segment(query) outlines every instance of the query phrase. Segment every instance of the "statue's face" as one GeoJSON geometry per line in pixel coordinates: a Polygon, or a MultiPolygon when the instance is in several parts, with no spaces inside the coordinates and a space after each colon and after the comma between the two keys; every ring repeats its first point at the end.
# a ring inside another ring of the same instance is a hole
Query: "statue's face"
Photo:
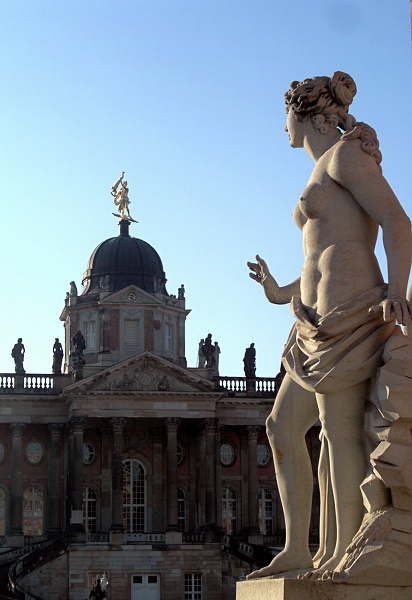
{"type": "Polygon", "coordinates": [[[288,134],[291,147],[294,148],[303,148],[304,144],[305,137],[309,131],[309,130],[313,129],[313,125],[310,119],[306,121],[298,121],[294,115],[293,111],[289,110],[287,114],[287,118],[285,130],[288,134]]]}

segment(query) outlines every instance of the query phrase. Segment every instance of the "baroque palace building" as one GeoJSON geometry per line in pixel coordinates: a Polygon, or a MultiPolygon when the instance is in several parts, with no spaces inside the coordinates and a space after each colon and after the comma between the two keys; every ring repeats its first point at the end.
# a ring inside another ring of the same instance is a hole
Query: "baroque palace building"
{"type": "MultiPolygon", "coordinates": [[[[221,376],[215,368],[187,368],[185,353],[185,321],[190,311],[186,309],[183,285],[175,296],[166,292],[166,278],[159,254],[147,243],[129,235],[129,220],[122,218],[119,235],[101,243],[89,257],[80,295],[73,283],[60,317],[65,327],[65,360],[61,374],[0,374],[0,543],[1,593],[11,595],[6,589],[6,573],[12,564],[12,583],[45,600],[86,600],[96,580],[105,573],[109,581],[107,593],[110,600],[232,600],[235,595],[235,581],[251,568],[263,545],[280,546],[284,543],[284,524],[272,459],[264,427],[279,385],[279,377],[249,379],[221,376]],[[72,341],[78,331],[84,336],[86,347],[79,360],[72,341]]],[[[308,448],[316,461],[319,450],[318,431],[315,427],[307,436],[308,448]]],[[[316,542],[317,526],[312,525],[311,538],[316,542]]],[[[315,500],[314,524],[319,505],[315,500]]]]}

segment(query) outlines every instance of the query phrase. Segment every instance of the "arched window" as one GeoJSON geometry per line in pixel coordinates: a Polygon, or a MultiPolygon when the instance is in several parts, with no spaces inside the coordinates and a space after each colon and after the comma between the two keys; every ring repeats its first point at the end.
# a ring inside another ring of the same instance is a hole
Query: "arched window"
{"type": "Polygon", "coordinates": [[[146,480],[144,467],[136,460],[126,460],[123,464],[123,522],[126,532],[131,533],[145,532],[146,518],[146,480]]]}
{"type": "Polygon", "coordinates": [[[4,490],[0,488],[0,536],[4,536],[5,534],[5,526],[6,506],[6,494],[4,490]]]}
{"type": "Polygon", "coordinates": [[[237,530],[237,496],[235,491],[231,488],[227,487],[222,489],[222,527],[224,532],[228,534],[235,534],[237,530]]]}
{"type": "Polygon", "coordinates": [[[41,489],[37,487],[30,487],[25,490],[23,496],[23,531],[24,535],[32,535],[37,536],[43,534],[43,493],[41,489]]]}
{"type": "Polygon", "coordinates": [[[186,496],[184,490],[178,487],[178,527],[179,531],[184,532],[186,531],[186,496]]]}
{"type": "Polygon", "coordinates": [[[273,535],[273,510],[274,506],[272,494],[270,490],[266,488],[260,488],[259,493],[259,527],[261,535],[273,535]]]}
{"type": "Polygon", "coordinates": [[[93,489],[89,487],[85,487],[83,490],[83,524],[87,533],[95,533],[97,529],[96,525],[97,521],[97,500],[96,493],[93,489]]]}

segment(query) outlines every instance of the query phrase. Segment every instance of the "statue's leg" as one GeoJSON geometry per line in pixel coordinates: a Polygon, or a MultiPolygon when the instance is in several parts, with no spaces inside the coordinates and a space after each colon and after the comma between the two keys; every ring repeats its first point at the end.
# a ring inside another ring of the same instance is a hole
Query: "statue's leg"
{"type": "Polygon", "coordinates": [[[285,549],[273,559],[270,565],[250,574],[247,578],[263,577],[295,569],[305,569],[313,566],[312,558],[309,551],[308,540],[312,500],[313,474],[305,439],[306,433],[319,417],[315,394],[304,390],[286,374],[279,391],[271,414],[267,420],[267,431],[273,454],[279,492],[285,516],[286,532],[285,549]]]}
{"type": "Polygon", "coordinates": [[[336,520],[332,487],[331,482],[328,441],[321,432],[321,449],[318,467],[318,479],[320,498],[319,540],[319,548],[313,559],[314,566],[318,568],[334,554],[336,543],[336,520]]]}
{"type": "Polygon", "coordinates": [[[361,524],[363,516],[363,504],[360,486],[365,476],[365,465],[364,450],[365,446],[364,415],[365,405],[369,389],[369,381],[361,383],[339,392],[322,395],[316,394],[318,404],[323,433],[328,443],[330,472],[336,516],[336,543],[333,555],[321,566],[322,570],[326,569],[331,570],[337,566],[361,524]]]}

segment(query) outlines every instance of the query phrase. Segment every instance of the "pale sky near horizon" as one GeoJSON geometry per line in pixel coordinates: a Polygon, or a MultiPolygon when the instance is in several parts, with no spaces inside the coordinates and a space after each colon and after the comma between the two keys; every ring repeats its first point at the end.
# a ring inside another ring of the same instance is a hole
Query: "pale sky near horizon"
{"type": "MultiPolygon", "coordinates": [[[[410,217],[412,213],[411,186],[411,46],[408,0],[270,0],[3,0],[0,11],[1,87],[1,246],[2,266],[0,372],[14,372],[11,348],[20,336],[26,346],[26,372],[50,373],[54,337],[65,337],[60,315],[70,280],[75,280],[79,289],[88,258],[100,242],[119,233],[109,188],[124,170],[130,187],[131,215],[140,223],[131,225],[131,234],[151,244],[162,258],[169,294],[185,284],[187,301],[186,354],[189,366],[195,366],[199,339],[211,332],[221,347],[221,375],[243,375],[243,351],[253,340],[257,350],[257,376],[274,376],[278,372],[281,351],[293,322],[289,307],[268,304],[259,285],[249,279],[246,263],[258,253],[265,258],[281,286],[299,277],[302,263],[301,234],[290,216],[313,166],[305,151],[290,149],[286,132],[283,94],[291,81],[341,70],[353,75],[359,89],[350,112],[376,129],[383,154],[382,170],[410,217]]],[[[378,257],[385,272],[385,257],[379,244],[378,257]]]]}

